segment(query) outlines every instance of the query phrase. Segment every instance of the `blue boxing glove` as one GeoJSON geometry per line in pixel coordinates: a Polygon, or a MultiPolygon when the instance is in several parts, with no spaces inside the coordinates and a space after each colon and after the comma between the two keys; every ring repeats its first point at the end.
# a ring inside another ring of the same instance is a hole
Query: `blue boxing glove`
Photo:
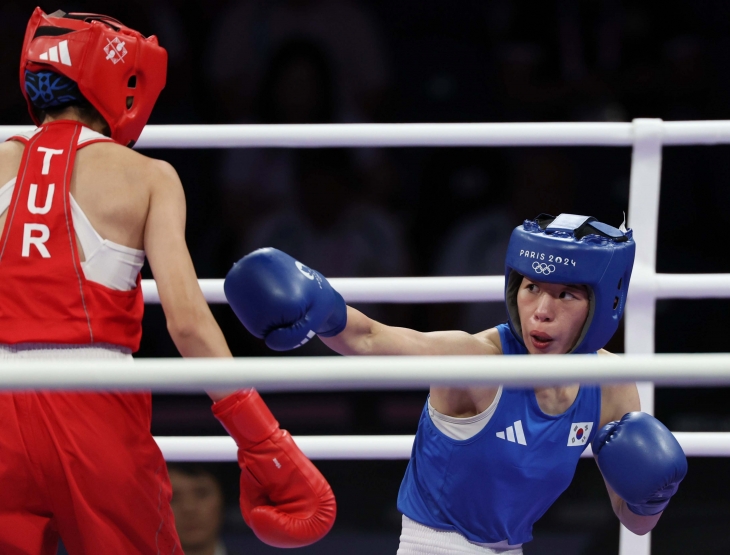
{"type": "Polygon", "coordinates": [[[346,305],[342,297],[321,274],[305,266],[284,252],[271,248],[255,250],[234,265],[225,278],[224,291],[231,308],[249,332],[255,336],[264,339],[268,347],[275,350],[290,350],[305,344],[317,334],[327,337],[337,335],[345,328],[347,321],[346,305]]]}
{"type": "Polygon", "coordinates": [[[626,502],[628,507],[633,513],[645,516],[657,514],[665,509],[670,499],[676,492],[679,484],[687,473],[687,459],[681,447],[672,433],[659,421],[651,415],[641,412],[631,412],[623,416],[620,421],[610,422],[599,431],[592,443],[592,449],[604,478],[613,490],[626,502]]]}

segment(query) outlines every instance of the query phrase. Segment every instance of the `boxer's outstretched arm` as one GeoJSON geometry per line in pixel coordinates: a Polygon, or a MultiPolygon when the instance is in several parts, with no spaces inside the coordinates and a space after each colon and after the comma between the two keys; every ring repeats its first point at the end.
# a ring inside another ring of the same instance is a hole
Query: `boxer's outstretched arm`
{"type": "Polygon", "coordinates": [[[346,305],[344,300],[323,275],[281,251],[271,248],[263,248],[250,253],[235,264],[226,277],[224,287],[225,294],[233,311],[252,334],[264,340],[269,347],[276,350],[290,350],[305,344],[316,335],[333,350],[343,355],[432,355],[499,354],[499,349],[482,334],[475,336],[459,331],[424,333],[409,329],[387,326],[369,318],[360,312],[346,305]]]}
{"type": "Polygon", "coordinates": [[[325,344],[336,352],[345,355],[434,355],[497,354],[496,347],[482,338],[460,331],[421,332],[406,328],[388,326],[374,320],[357,310],[347,306],[347,325],[341,333],[332,337],[319,337],[325,344]]]}

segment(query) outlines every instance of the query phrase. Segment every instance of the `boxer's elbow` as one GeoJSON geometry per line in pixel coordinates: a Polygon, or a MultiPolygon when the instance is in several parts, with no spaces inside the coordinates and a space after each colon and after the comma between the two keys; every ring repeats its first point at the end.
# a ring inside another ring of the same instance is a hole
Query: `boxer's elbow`
{"type": "Polygon", "coordinates": [[[184,342],[196,337],[199,335],[199,331],[194,323],[195,322],[188,322],[172,321],[168,320],[167,325],[167,329],[170,336],[176,344],[179,342],[184,342]]]}

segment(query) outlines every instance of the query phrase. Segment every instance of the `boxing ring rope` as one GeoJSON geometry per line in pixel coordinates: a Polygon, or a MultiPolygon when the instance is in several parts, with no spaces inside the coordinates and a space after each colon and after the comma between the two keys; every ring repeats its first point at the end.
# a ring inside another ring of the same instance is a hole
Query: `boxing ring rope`
{"type": "MultiPolygon", "coordinates": [[[[511,123],[329,124],[248,125],[244,124],[214,125],[152,125],[145,127],[136,148],[202,148],[277,147],[286,148],[319,147],[492,146],[633,146],[637,135],[637,128],[650,120],[638,119],[631,122],[511,123]]],[[[709,145],[730,143],[730,121],[662,122],[662,142],[665,146],[688,145],[709,145]]],[[[0,126],[0,141],[13,135],[28,130],[29,126],[0,126]]]]}
{"type": "MultiPolygon", "coordinates": [[[[295,436],[294,441],[311,460],[409,460],[414,439],[414,435],[391,435],[365,436],[295,436]]],[[[155,438],[167,461],[182,462],[186,461],[209,462],[231,462],[237,460],[237,449],[234,441],[228,436],[171,437],[159,436],[155,438]],[[197,448],[191,453],[190,446],[193,442],[197,448]]],[[[730,450],[730,432],[675,432],[674,434],[687,456],[717,456],[730,450]]],[[[593,456],[590,444],[582,454],[581,458],[589,458],[593,456]]]]}
{"type": "Polygon", "coordinates": [[[730,354],[707,353],[703,354],[679,354],[549,357],[420,356],[302,357],[179,358],[120,360],[4,360],[0,374],[0,390],[109,390],[128,391],[149,390],[161,393],[184,393],[252,387],[262,392],[332,391],[362,390],[379,391],[426,389],[432,384],[456,387],[500,385],[520,387],[578,383],[622,383],[639,380],[650,381],[667,386],[707,386],[730,385],[730,354]]]}
{"type": "MultiPolygon", "coordinates": [[[[675,298],[730,298],[730,274],[684,275],[655,273],[662,152],[663,146],[730,144],[730,121],[664,122],[658,119],[637,119],[630,123],[517,123],[425,124],[229,125],[181,125],[147,126],[140,139],[138,148],[191,148],[286,147],[301,148],[334,147],[557,146],[593,146],[632,147],[629,205],[630,225],[639,239],[625,321],[625,348],[627,355],[654,353],[656,299],[675,298]]],[[[503,276],[424,278],[341,278],[331,280],[348,302],[460,302],[502,300],[503,276]]],[[[686,433],[677,435],[690,454],[701,456],[730,456],[730,445],[725,434],[686,433]]],[[[622,528],[619,555],[649,555],[650,536],[634,536],[622,528]]],[[[163,444],[189,447],[175,452],[181,457],[194,457],[205,450],[199,440],[192,438],[158,438],[163,444]]],[[[223,303],[222,280],[200,280],[208,302],[223,303]]],[[[654,385],[650,382],[639,382],[642,409],[653,414],[654,385]]],[[[0,141],[28,128],[24,126],[0,126],[0,141]]],[[[146,302],[159,302],[154,284],[148,281],[143,284],[146,302]]],[[[654,380],[666,384],[662,371],[642,374],[637,371],[634,378],[654,380]]],[[[684,369],[684,376],[698,377],[697,362],[699,354],[684,369]]],[[[230,441],[225,438],[205,438],[209,441],[230,441]]],[[[344,445],[353,438],[339,438],[344,445]]],[[[295,361],[288,357],[287,364],[294,365],[295,361]]],[[[296,359],[297,366],[307,359],[296,359]]],[[[301,443],[311,440],[297,437],[301,443]]]]}
{"type": "MultiPolygon", "coordinates": [[[[416,277],[394,278],[327,278],[331,283],[349,303],[434,303],[504,301],[504,276],[466,276],[464,277],[416,277]]],[[[685,299],[730,298],[730,274],[655,274],[653,287],[656,299],[685,299]]],[[[212,304],[227,304],[223,290],[223,279],[199,279],[201,288],[208,302],[212,304]]],[[[143,291],[146,304],[159,304],[159,296],[155,282],[151,280],[142,280],[143,291]]]]}

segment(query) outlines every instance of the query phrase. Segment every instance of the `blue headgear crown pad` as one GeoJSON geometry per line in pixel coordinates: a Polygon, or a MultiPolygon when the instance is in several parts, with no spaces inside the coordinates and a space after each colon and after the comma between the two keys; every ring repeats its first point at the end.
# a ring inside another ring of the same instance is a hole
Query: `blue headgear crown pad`
{"type": "Polygon", "coordinates": [[[34,72],[27,70],[25,72],[25,89],[32,104],[37,108],[44,110],[51,108],[59,108],[77,101],[83,99],[76,82],[65,76],[51,71],[38,71],[34,72]]]}
{"type": "Polygon", "coordinates": [[[534,220],[527,220],[513,231],[508,247],[505,265],[505,296],[510,327],[519,341],[523,341],[521,325],[517,308],[516,296],[523,276],[539,282],[570,284],[583,284],[589,287],[589,314],[581,334],[571,353],[591,353],[603,348],[616,331],[624,310],[635,253],[632,230],[622,231],[588,216],[562,214],[556,218],[543,214],[534,220]]]}

